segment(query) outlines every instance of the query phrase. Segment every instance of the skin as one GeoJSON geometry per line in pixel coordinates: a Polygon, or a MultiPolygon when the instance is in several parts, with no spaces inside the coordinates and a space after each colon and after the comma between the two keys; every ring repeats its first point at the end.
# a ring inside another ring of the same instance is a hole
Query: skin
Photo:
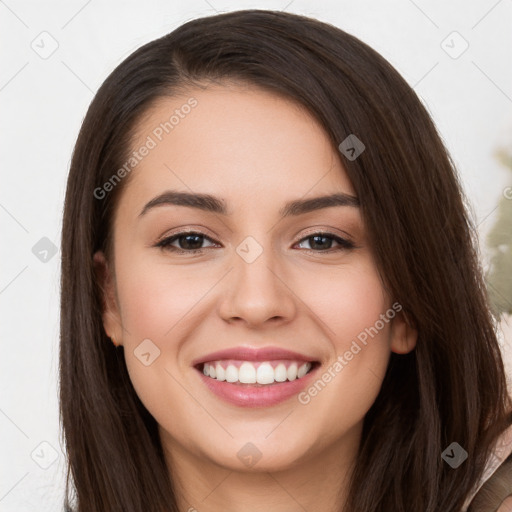
{"type": "Polygon", "coordinates": [[[502,503],[497,511],[498,512],[512,512],[512,496],[508,496],[502,503]]]}
{"type": "Polygon", "coordinates": [[[400,313],[387,323],[332,381],[305,406],[294,397],[281,404],[263,408],[243,408],[224,402],[209,391],[190,362],[213,351],[240,346],[260,347],[275,346],[305,354],[320,362],[319,376],[349,349],[356,336],[370,326],[392,305],[379,276],[358,206],[335,206],[280,220],[279,210],[287,201],[340,192],[356,195],[337,154],[320,125],[304,110],[288,100],[250,86],[218,84],[188,91],[189,95],[161,99],[139,123],[133,145],[137,149],[160,123],[192,95],[199,103],[133,170],[115,213],[113,262],[100,252],[95,255],[98,277],[105,291],[104,326],[107,334],[123,346],[130,377],[140,399],[158,422],[168,466],[177,485],[180,510],[254,512],[259,511],[338,510],[358,449],[363,419],[379,392],[391,352],[405,353],[414,349],[417,335],[400,313]],[[160,205],[139,216],[147,202],[168,189],[211,194],[224,200],[230,215],[222,215],[182,206],[160,205]],[[195,229],[206,233],[203,254],[178,254],[154,246],[164,236],[195,229]],[[355,249],[344,249],[334,239],[330,248],[313,250],[311,235],[321,230],[353,241],[355,249]],[[143,339],[150,339],[160,349],[160,356],[147,367],[133,353],[143,339]],[[248,235],[254,238],[264,250],[256,260],[248,264],[235,250],[248,235]],[[261,459],[249,468],[236,454],[250,441],[261,453],[261,459]]]}

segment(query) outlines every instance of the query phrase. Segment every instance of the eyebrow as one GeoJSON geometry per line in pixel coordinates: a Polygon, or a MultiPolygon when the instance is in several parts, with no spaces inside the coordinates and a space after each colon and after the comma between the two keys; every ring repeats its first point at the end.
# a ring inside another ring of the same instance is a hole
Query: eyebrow
{"type": "MultiPolygon", "coordinates": [[[[224,215],[229,215],[226,205],[224,200],[208,194],[182,192],[169,190],[154,198],[146,204],[139,215],[140,218],[155,207],[166,205],[172,205],[190,207],[213,213],[224,215]]],[[[336,194],[327,195],[306,199],[300,199],[287,202],[279,211],[281,218],[300,215],[328,207],[342,206],[359,207],[360,203],[357,197],[343,193],[334,193],[336,194]]]]}

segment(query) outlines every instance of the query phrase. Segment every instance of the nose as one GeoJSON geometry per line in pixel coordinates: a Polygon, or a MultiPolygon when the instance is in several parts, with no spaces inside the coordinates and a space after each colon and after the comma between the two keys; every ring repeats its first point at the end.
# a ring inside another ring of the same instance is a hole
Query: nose
{"type": "Polygon", "coordinates": [[[251,328],[262,326],[268,323],[274,325],[288,323],[295,317],[297,310],[297,299],[293,292],[293,284],[290,277],[279,263],[272,250],[267,248],[253,261],[247,260],[235,252],[233,256],[233,270],[228,274],[225,284],[225,290],[219,306],[219,314],[222,319],[230,323],[242,323],[251,328]]]}

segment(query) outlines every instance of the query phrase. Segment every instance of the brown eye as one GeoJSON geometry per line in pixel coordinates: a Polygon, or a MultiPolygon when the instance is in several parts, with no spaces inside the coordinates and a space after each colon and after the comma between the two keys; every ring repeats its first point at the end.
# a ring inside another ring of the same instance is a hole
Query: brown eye
{"type": "Polygon", "coordinates": [[[215,245],[211,239],[202,233],[196,232],[182,232],[163,239],[155,245],[166,250],[181,252],[182,253],[187,252],[192,253],[199,252],[208,247],[203,247],[203,243],[207,240],[212,242],[212,245],[215,245]]]}
{"type": "Polygon", "coordinates": [[[354,248],[354,244],[347,240],[330,233],[316,233],[302,239],[299,243],[300,246],[304,241],[308,241],[310,247],[300,247],[308,250],[312,250],[318,252],[326,252],[332,248],[333,242],[337,243],[340,247],[336,248],[336,247],[332,250],[340,250],[345,249],[345,250],[354,248]]]}

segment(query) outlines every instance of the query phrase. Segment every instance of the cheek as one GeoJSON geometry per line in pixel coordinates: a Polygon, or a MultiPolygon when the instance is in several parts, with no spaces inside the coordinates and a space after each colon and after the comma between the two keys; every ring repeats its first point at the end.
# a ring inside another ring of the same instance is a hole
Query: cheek
{"type": "MultiPolygon", "coordinates": [[[[338,354],[350,349],[351,344],[358,336],[363,340],[369,329],[374,334],[373,328],[377,322],[379,339],[387,339],[389,332],[389,323],[379,320],[389,307],[391,303],[385,293],[377,271],[369,258],[349,268],[330,269],[324,272],[316,272],[306,280],[302,280],[302,288],[299,293],[305,300],[319,319],[325,334],[329,339],[334,350],[338,354]]],[[[386,351],[390,347],[384,343],[380,343],[386,351]]]]}
{"type": "Polygon", "coordinates": [[[187,315],[214,284],[216,280],[207,269],[198,269],[192,272],[177,266],[169,266],[159,263],[150,264],[146,261],[134,258],[129,261],[119,261],[119,268],[118,293],[123,320],[126,330],[129,334],[126,341],[131,344],[141,337],[163,341],[164,338],[168,340],[170,331],[183,322],[187,315]]]}
{"type": "MultiPolygon", "coordinates": [[[[334,358],[352,350],[354,356],[350,366],[366,365],[381,370],[386,365],[389,354],[389,324],[381,322],[380,317],[390,306],[371,258],[367,257],[359,260],[357,265],[336,267],[332,266],[318,267],[311,271],[304,267],[295,275],[288,275],[295,300],[301,316],[309,316],[313,324],[309,334],[322,340],[334,358]],[[359,352],[354,342],[360,346],[359,352]]],[[[191,331],[199,329],[201,324],[206,322],[206,315],[214,309],[215,294],[219,291],[214,289],[224,271],[213,272],[210,265],[168,265],[133,255],[128,258],[120,257],[116,263],[118,278],[118,293],[125,332],[123,342],[127,351],[133,352],[144,339],[153,340],[170,364],[177,357],[181,344],[187,340],[191,331]]]]}
{"type": "Polygon", "coordinates": [[[117,288],[123,327],[123,341],[126,364],[133,385],[138,395],[147,408],[153,413],[159,411],[164,404],[162,397],[167,396],[170,402],[179,404],[184,399],[183,390],[172,376],[181,381],[183,377],[181,371],[189,368],[179,366],[182,345],[186,344],[202,319],[197,316],[201,311],[202,300],[219,279],[211,273],[211,269],[198,267],[194,269],[157,263],[148,258],[143,258],[133,253],[128,257],[121,256],[116,260],[117,288]]]}
{"type": "MultiPolygon", "coordinates": [[[[316,420],[309,424],[310,436],[320,444],[332,442],[363,418],[378,394],[389,358],[389,323],[383,323],[382,328],[376,329],[376,324],[389,306],[376,270],[370,258],[360,258],[355,264],[336,267],[315,265],[314,269],[306,265],[286,276],[291,288],[290,299],[294,301],[298,312],[297,325],[308,325],[306,334],[320,341],[323,354],[330,354],[330,358],[319,373],[318,378],[295,404],[296,413],[316,420]]],[[[214,272],[209,265],[185,266],[156,263],[131,254],[129,258],[120,257],[116,264],[118,276],[118,292],[123,321],[126,331],[124,340],[126,361],[131,380],[138,395],[160,424],[166,426],[178,436],[176,416],[180,427],[188,429],[191,423],[204,424],[200,409],[192,407],[188,396],[178,382],[186,382],[187,375],[180,364],[181,348],[189,340],[205,335],[204,326],[215,324],[215,302],[222,299],[221,287],[214,288],[226,270],[214,272]],[[154,341],[161,353],[150,366],[145,366],[134,354],[142,340],[147,338],[154,341]],[[176,415],[171,419],[168,406],[171,402],[176,415]]],[[[261,430],[261,425],[256,421],[253,428],[244,421],[239,427],[242,432],[254,428],[254,436],[261,430]]],[[[304,435],[298,427],[298,437],[304,435]]],[[[285,438],[275,437],[281,442],[285,442],[285,438]]]]}
{"type": "Polygon", "coordinates": [[[394,313],[390,308],[390,302],[383,289],[378,273],[373,265],[369,264],[339,271],[338,278],[332,274],[329,280],[316,280],[317,284],[324,283],[324,288],[317,287],[315,293],[310,294],[312,308],[318,315],[331,344],[332,357],[320,370],[316,380],[299,398],[300,403],[323,423],[337,425],[336,432],[345,430],[363,418],[379,393],[389,360],[391,323],[394,313]]]}
{"type": "Polygon", "coordinates": [[[369,267],[347,280],[347,293],[340,293],[332,302],[338,304],[339,309],[336,316],[336,311],[332,311],[332,321],[335,334],[334,343],[337,355],[342,356],[344,367],[342,371],[346,371],[345,379],[350,379],[352,383],[357,383],[361,392],[368,391],[371,396],[376,395],[380,387],[390,357],[390,343],[391,319],[385,312],[389,310],[390,302],[384,292],[381,282],[374,267],[369,267]]]}

